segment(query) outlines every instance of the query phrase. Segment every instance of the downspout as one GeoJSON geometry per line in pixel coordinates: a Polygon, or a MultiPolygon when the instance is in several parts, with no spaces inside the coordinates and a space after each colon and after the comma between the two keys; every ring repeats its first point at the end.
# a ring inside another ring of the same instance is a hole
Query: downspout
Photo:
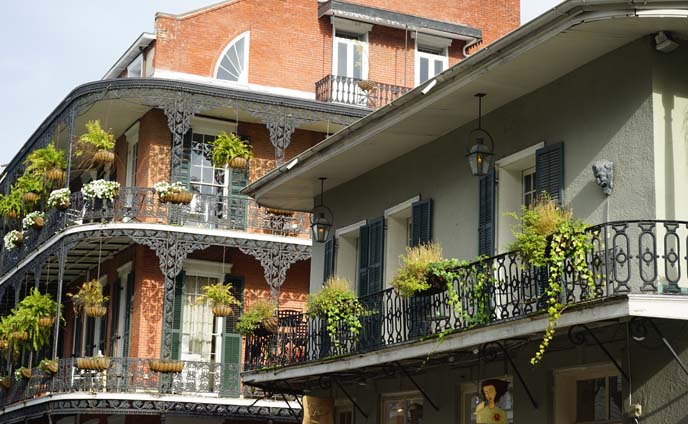
{"type": "Polygon", "coordinates": [[[462,51],[464,58],[469,57],[470,55],[467,50],[471,47],[479,44],[483,42],[482,38],[474,38],[473,40],[465,44],[462,50],[462,51]]]}

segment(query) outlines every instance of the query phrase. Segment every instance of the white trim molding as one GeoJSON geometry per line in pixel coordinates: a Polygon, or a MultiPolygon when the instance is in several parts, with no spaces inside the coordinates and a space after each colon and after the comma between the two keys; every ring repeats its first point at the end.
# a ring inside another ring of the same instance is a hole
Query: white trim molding
{"type": "Polygon", "coordinates": [[[205,277],[218,278],[221,282],[224,278],[224,275],[230,273],[233,266],[233,264],[229,263],[216,262],[203,260],[191,259],[184,259],[183,268],[188,274],[196,276],[205,277]]]}
{"type": "Polygon", "coordinates": [[[389,208],[384,211],[384,217],[386,218],[390,216],[394,215],[411,207],[413,203],[420,201],[420,196],[418,195],[416,196],[396,205],[389,208]]]}
{"type": "Polygon", "coordinates": [[[363,220],[356,223],[340,228],[335,230],[335,237],[338,238],[342,236],[344,236],[350,233],[357,231],[363,226],[367,224],[367,220],[363,220]]]}

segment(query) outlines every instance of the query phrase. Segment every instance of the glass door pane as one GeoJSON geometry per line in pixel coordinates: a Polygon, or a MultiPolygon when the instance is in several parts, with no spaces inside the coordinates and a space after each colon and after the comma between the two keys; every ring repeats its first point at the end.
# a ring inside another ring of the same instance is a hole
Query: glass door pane
{"type": "Polygon", "coordinates": [[[350,59],[349,50],[349,43],[341,41],[337,43],[337,65],[336,72],[338,76],[346,77],[350,77],[349,72],[349,57],[350,59]]]}

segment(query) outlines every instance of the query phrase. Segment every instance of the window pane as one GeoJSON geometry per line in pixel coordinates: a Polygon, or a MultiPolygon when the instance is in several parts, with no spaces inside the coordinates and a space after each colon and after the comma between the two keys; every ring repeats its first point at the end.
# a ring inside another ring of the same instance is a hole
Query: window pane
{"type": "Polygon", "coordinates": [[[347,55],[348,57],[347,51],[348,47],[347,43],[338,42],[337,45],[337,56],[338,60],[337,69],[337,76],[347,76],[347,66],[348,62],[347,55]]]}
{"type": "Polygon", "coordinates": [[[596,378],[598,379],[583,380],[577,381],[577,422],[585,422],[603,420],[607,419],[605,411],[607,407],[606,390],[606,378],[596,378]]]}
{"type": "Polygon", "coordinates": [[[232,81],[239,81],[242,77],[246,67],[245,58],[246,38],[242,37],[231,45],[226,51],[223,57],[221,58],[216,77],[222,79],[232,81]]]}
{"type": "Polygon", "coordinates": [[[428,80],[429,78],[429,62],[427,58],[421,57],[419,63],[420,61],[419,68],[420,66],[419,75],[419,82],[422,83],[428,80]]]}
{"type": "Polygon", "coordinates": [[[383,408],[383,424],[421,424],[423,421],[423,403],[422,399],[403,399],[401,400],[390,400],[384,401],[383,408]]]}
{"type": "Polygon", "coordinates": [[[434,75],[436,75],[442,72],[444,67],[444,61],[440,60],[435,60],[435,71],[434,75]]]}
{"type": "Polygon", "coordinates": [[[622,380],[619,376],[614,376],[609,378],[609,420],[620,420],[623,418],[622,409],[622,380]]]}
{"type": "Polygon", "coordinates": [[[363,79],[363,46],[359,44],[356,45],[354,45],[354,63],[353,65],[354,73],[353,77],[357,79],[363,79]]]}

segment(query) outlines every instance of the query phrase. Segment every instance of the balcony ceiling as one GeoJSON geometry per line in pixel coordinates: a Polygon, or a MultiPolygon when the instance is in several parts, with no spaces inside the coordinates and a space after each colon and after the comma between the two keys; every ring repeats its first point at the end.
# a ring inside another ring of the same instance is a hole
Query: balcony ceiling
{"type": "MultiPolygon", "coordinates": [[[[438,84],[425,95],[420,92],[420,87],[301,154],[297,165],[290,170],[278,169],[248,187],[245,191],[263,205],[276,208],[305,211],[312,208],[314,196],[319,193],[318,177],[328,177],[328,189],[338,186],[442,136],[474,120],[476,116],[475,92],[489,93],[482,110],[487,113],[538,89],[597,58],[637,39],[661,31],[669,31],[679,39],[688,39],[688,2],[672,2],[683,8],[684,16],[672,16],[666,11],[645,11],[643,16],[638,16],[635,9],[625,9],[625,5],[618,6],[623,10],[583,11],[576,1],[570,1],[489,46],[438,76],[438,84]]],[[[651,0],[646,7],[651,8],[651,0]]]]}

